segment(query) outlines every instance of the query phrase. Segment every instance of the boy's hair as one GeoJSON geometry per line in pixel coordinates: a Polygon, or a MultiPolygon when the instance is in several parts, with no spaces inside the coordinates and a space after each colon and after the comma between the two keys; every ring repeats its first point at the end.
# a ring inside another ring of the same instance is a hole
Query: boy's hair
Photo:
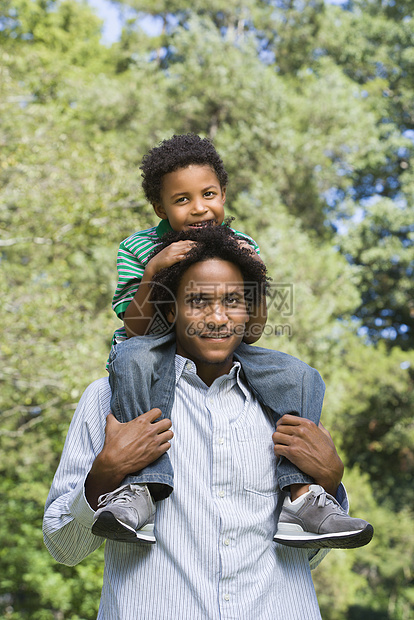
{"type": "MultiPolygon", "coordinates": [[[[229,224],[233,218],[227,218],[223,224],[219,226],[214,224],[208,225],[201,229],[191,229],[178,232],[173,231],[163,236],[161,244],[157,245],[150,257],[151,258],[175,241],[190,239],[197,242],[184,259],[159,271],[152,280],[151,300],[166,317],[171,306],[172,300],[176,299],[180,283],[185,273],[193,264],[211,259],[219,259],[233,263],[240,269],[245,285],[245,295],[248,313],[253,307],[258,306],[268,287],[267,269],[263,262],[257,260],[252,254],[255,250],[244,247],[240,243],[240,239],[230,227],[229,224]]],[[[217,278],[220,280],[220,273],[217,278]]]]}
{"type": "Polygon", "coordinates": [[[227,186],[228,176],[221,159],[211,141],[206,138],[202,139],[197,134],[190,133],[179,135],[175,135],[171,138],[163,141],[157,146],[151,149],[143,158],[141,166],[143,180],[142,185],[146,197],[151,204],[160,204],[161,200],[162,179],[164,175],[179,169],[194,165],[209,165],[214,171],[223,190],[227,186]]]}

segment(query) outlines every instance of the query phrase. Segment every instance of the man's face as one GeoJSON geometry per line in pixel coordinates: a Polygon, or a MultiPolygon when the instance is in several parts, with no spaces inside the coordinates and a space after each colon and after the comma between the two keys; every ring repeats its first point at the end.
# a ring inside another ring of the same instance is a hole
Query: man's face
{"type": "Polygon", "coordinates": [[[195,227],[201,227],[207,223],[213,221],[220,225],[223,221],[224,217],[225,189],[221,188],[219,181],[213,169],[207,165],[191,165],[164,175],[162,180],[161,203],[154,205],[155,213],[162,219],[168,219],[173,230],[177,232],[195,227]]]}
{"type": "Polygon", "coordinates": [[[192,265],[185,273],[177,290],[176,308],[169,313],[168,320],[175,323],[177,350],[178,354],[191,360],[196,364],[198,376],[209,386],[217,377],[228,373],[232,366],[234,351],[243,339],[246,324],[249,319],[244,296],[244,282],[239,268],[232,263],[218,259],[212,259],[192,265]]]}

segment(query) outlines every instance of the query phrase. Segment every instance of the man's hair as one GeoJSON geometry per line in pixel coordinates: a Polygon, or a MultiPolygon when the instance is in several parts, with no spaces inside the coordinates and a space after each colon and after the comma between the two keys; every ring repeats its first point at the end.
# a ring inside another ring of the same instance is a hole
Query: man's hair
{"type": "MultiPolygon", "coordinates": [[[[175,300],[180,283],[186,271],[194,264],[211,259],[219,259],[233,263],[240,269],[245,285],[245,295],[248,313],[254,307],[259,305],[268,288],[268,279],[266,266],[251,253],[256,251],[245,246],[239,242],[246,240],[237,236],[235,232],[230,228],[229,224],[233,218],[227,218],[223,224],[219,226],[214,224],[208,225],[200,229],[189,229],[178,232],[173,231],[164,235],[160,244],[156,246],[150,257],[150,259],[172,243],[182,240],[191,240],[196,242],[184,259],[159,271],[153,278],[151,284],[151,300],[158,306],[166,317],[171,306],[171,300],[175,300]]],[[[217,276],[220,282],[220,272],[217,276]]]]}
{"type": "Polygon", "coordinates": [[[164,175],[179,169],[194,165],[208,165],[215,173],[222,189],[227,186],[228,176],[221,159],[211,141],[206,138],[202,139],[197,134],[190,133],[179,135],[174,135],[170,139],[162,141],[159,145],[151,149],[143,158],[141,167],[143,180],[142,185],[146,197],[151,204],[160,204],[161,200],[162,179],[164,175]]]}

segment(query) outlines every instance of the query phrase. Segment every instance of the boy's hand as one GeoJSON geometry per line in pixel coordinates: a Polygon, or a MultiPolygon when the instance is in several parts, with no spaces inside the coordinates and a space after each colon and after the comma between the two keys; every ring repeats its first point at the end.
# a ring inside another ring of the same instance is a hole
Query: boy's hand
{"type": "Polygon", "coordinates": [[[189,240],[182,240],[176,242],[165,248],[150,260],[146,265],[141,282],[133,299],[126,309],[123,317],[125,329],[128,337],[146,335],[151,324],[152,318],[154,314],[154,307],[150,299],[151,289],[150,289],[152,278],[162,269],[170,266],[184,259],[196,242],[189,240]]]}
{"type": "Polygon", "coordinates": [[[88,475],[85,485],[85,491],[88,501],[92,508],[96,509],[98,497],[103,494],[111,491],[118,487],[126,475],[139,471],[157,459],[170,448],[173,435],[171,428],[171,419],[162,419],[156,422],[161,414],[160,409],[153,409],[126,423],[119,423],[112,414],[107,415],[104,446],[101,452],[96,458],[88,475]]]}
{"type": "Polygon", "coordinates": [[[253,257],[254,258],[263,263],[263,262],[260,256],[256,251],[252,245],[246,240],[242,238],[237,238],[237,241],[240,247],[244,248],[249,250],[253,257]]]}
{"type": "Polygon", "coordinates": [[[173,243],[169,246],[165,248],[149,261],[145,269],[146,274],[151,278],[162,269],[170,266],[184,259],[189,251],[193,248],[196,242],[189,240],[181,240],[173,243]]]}

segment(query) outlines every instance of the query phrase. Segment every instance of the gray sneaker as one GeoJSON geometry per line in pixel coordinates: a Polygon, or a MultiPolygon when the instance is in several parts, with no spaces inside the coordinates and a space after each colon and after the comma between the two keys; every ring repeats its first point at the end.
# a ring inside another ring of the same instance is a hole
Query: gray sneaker
{"type": "Polygon", "coordinates": [[[156,542],[154,534],[154,517],[156,509],[147,485],[135,484],[123,485],[115,490],[99,497],[98,504],[98,509],[95,513],[92,528],[92,533],[98,536],[121,542],[137,542],[144,541],[152,544],[156,542]]]}
{"type": "Polygon", "coordinates": [[[350,517],[342,508],[336,500],[319,485],[310,485],[310,492],[306,497],[304,502],[297,512],[290,509],[285,501],[281,513],[276,534],[273,540],[284,545],[303,548],[354,548],[363,546],[369,543],[373,535],[373,526],[364,520],[350,517]]]}

